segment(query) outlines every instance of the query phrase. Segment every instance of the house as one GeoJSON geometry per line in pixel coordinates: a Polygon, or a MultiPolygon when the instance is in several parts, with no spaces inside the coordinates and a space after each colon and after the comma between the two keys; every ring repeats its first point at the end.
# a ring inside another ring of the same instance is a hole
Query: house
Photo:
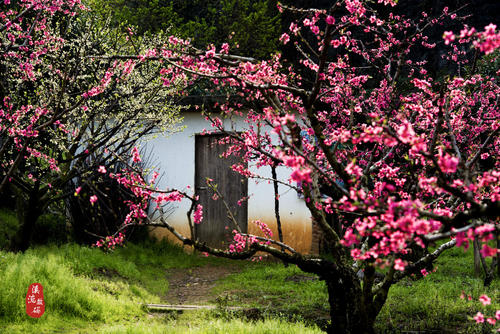
{"type": "MultiPolygon", "coordinates": [[[[224,202],[220,199],[214,200],[214,192],[206,185],[206,178],[213,179],[239,224],[242,231],[259,235],[263,234],[253,221],[259,220],[267,224],[273,230],[273,238],[278,239],[275,211],[274,190],[273,185],[269,180],[245,179],[229,167],[237,161],[235,157],[221,158],[221,153],[225,151],[225,147],[216,143],[223,135],[219,133],[211,134],[203,134],[205,129],[211,130],[209,122],[197,110],[189,110],[182,113],[184,130],[166,137],[159,137],[148,142],[148,147],[158,159],[158,166],[163,174],[158,185],[161,189],[175,188],[190,192],[195,190],[203,207],[203,222],[196,226],[196,233],[199,238],[213,246],[225,247],[231,239],[235,224],[229,219],[224,202]],[[239,201],[247,197],[248,201],[239,201]]],[[[313,238],[311,215],[302,199],[295,190],[279,184],[280,212],[284,242],[296,250],[304,253],[317,252],[313,238]]],[[[187,214],[191,202],[189,200],[174,203],[166,220],[180,232],[185,235],[190,236],[187,214]]],[[[224,127],[229,131],[245,131],[245,123],[240,119],[224,120],[224,127]]],[[[166,228],[153,228],[152,233],[155,237],[177,240],[166,228]]],[[[260,168],[251,165],[249,170],[265,177],[271,178],[271,168],[267,166],[260,168]]],[[[289,178],[291,170],[283,166],[276,169],[278,179],[285,181],[289,178]]]]}

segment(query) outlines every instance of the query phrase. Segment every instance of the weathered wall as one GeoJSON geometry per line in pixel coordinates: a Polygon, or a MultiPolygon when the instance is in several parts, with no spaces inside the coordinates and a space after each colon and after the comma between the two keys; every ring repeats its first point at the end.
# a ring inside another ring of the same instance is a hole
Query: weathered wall
{"type": "MultiPolygon", "coordinates": [[[[167,138],[159,137],[147,143],[158,162],[157,166],[163,174],[159,184],[160,188],[177,188],[190,192],[194,189],[195,159],[195,134],[202,132],[205,128],[209,129],[210,125],[199,113],[185,112],[183,123],[186,127],[184,131],[174,134],[167,138]]],[[[284,238],[285,242],[298,251],[309,252],[311,248],[311,223],[310,214],[305,205],[303,200],[299,199],[295,191],[280,184],[279,188],[280,200],[280,213],[284,238]]],[[[250,197],[248,203],[248,233],[260,234],[260,230],[251,222],[258,219],[269,225],[277,240],[278,236],[274,211],[274,194],[273,185],[267,181],[257,180],[248,180],[248,193],[250,197]]],[[[186,214],[190,204],[189,200],[173,204],[170,208],[171,212],[167,217],[167,221],[182,233],[190,236],[186,214]]],[[[156,228],[151,231],[154,236],[161,238],[167,237],[171,240],[176,239],[170,232],[162,228],[156,228]]],[[[270,167],[257,169],[256,167],[250,166],[252,171],[266,177],[271,177],[270,167]]],[[[278,179],[285,181],[288,179],[290,171],[284,168],[277,168],[278,179]]],[[[241,120],[237,120],[235,130],[242,131],[244,124],[241,120]]],[[[231,123],[227,120],[225,126],[230,130],[231,123]]]]}

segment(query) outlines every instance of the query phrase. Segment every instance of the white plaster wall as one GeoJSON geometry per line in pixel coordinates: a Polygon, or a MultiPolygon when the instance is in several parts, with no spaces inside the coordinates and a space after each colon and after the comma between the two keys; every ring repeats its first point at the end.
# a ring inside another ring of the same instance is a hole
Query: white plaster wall
{"type": "MultiPolygon", "coordinates": [[[[194,191],[195,157],[195,134],[200,133],[205,129],[211,129],[210,124],[198,113],[185,111],[182,125],[185,129],[168,137],[159,137],[150,141],[145,145],[151,150],[161,174],[163,175],[158,185],[160,189],[171,188],[181,189],[190,193],[194,191]]],[[[285,242],[300,251],[309,252],[311,243],[311,223],[310,214],[302,199],[299,199],[295,191],[283,185],[279,185],[280,203],[280,212],[285,242]]],[[[248,184],[248,193],[250,197],[248,203],[248,227],[249,233],[260,234],[252,222],[258,219],[265,222],[274,230],[275,237],[277,240],[276,221],[274,211],[274,194],[273,185],[268,181],[249,179],[248,184]]],[[[179,203],[174,203],[173,211],[167,218],[168,222],[182,233],[189,235],[189,231],[186,214],[190,205],[189,201],[184,200],[179,203]]],[[[228,120],[224,123],[226,130],[244,131],[245,124],[240,118],[232,121],[228,120]]],[[[254,166],[250,166],[252,171],[266,177],[271,177],[270,166],[258,169],[254,166]]],[[[278,179],[285,181],[289,178],[290,170],[280,166],[277,170],[278,179]]],[[[164,229],[157,229],[152,232],[159,237],[173,237],[164,229]]]]}

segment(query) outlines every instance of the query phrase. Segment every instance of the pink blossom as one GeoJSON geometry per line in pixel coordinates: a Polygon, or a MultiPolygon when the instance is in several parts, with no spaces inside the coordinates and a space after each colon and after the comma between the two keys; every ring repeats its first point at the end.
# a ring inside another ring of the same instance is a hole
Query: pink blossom
{"type": "Polygon", "coordinates": [[[74,196],[78,196],[78,195],[80,192],[82,188],[81,187],[77,187],[75,191],[74,196]]]}
{"type": "Polygon", "coordinates": [[[441,169],[444,173],[453,173],[456,171],[458,164],[459,161],[457,157],[453,157],[447,154],[443,156],[439,157],[438,164],[441,169]]]}
{"type": "Polygon", "coordinates": [[[269,238],[273,236],[273,232],[272,231],[268,226],[268,225],[263,222],[259,220],[255,220],[254,222],[264,234],[266,238],[269,238]]]}
{"type": "Polygon", "coordinates": [[[292,171],[292,172],[290,176],[290,179],[295,182],[299,183],[304,182],[304,183],[308,183],[312,182],[311,174],[312,172],[310,168],[297,168],[292,171]]]}
{"type": "Polygon", "coordinates": [[[288,34],[287,33],[283,33],[280,38],[280,40],[283,44],[287,44],[289,42],[290,38],[288,34]]]}
{"type": "Polygon", "coordinates": [[[489,25],[484,28],[485,29],[484,33],[487,35],[491,36],[495,34],[495,31],[497,26],[495,24],[491,23],[489,25]]]}
{"type": "Polygon", "coordinates": [[[286,115],[280,118],[280,121],[281,125],[285,125],[289,123],[293,123],[297,120],[295,120],[295,115],[291,114],[286,114],[286,115]]]}
{"type": "Polygon", "coordinates": [[[407,264],[406,261],[404,261],[398,258],[398,259],[395,260],[394,265],[394,269],[400,271],[404,271],[407,264]]]}
{"type": "Polygon", "coordinates": [[[467,236],[466,236],[464,232],[459,232],[461,233],[457,233],[455,237],[457,247],[462,247],[460,246],[464,245],[464,251],[468,249],[469,245],[469,241],[467,236]]]}
{"type": "Polygon", "coordinates": [[[141,159],[138,148],[136,147],[135,146],[132,150],[132,152],[133,162],[136,163],[141,162],[141,159]]]}
{"type": "Polygon", "coordinates": [[[449,31],[445,31],[443,35],[443,39],[445,40],[445,44],[448,45],[455,40],[455,36],[453,32],[449,31]]]}
{"type": "Polygon", "coordinates": [[[352,258],[355,259],[355,260],[360,258],[361,256],[361,252],[359,248],[353,248],[350,253],[352,258]]]}
{"type": "Polygon", "coordinates": [[[484,294],[479,297],[479,300],[484,306],[492,304],[491,303],[491,298],[490,298],[486,295],[484,294]]]}
{"type": "Polygon", "coordinates": [[[101,166],[103,165],[99,166],[98,171],[100,173],[105,174],[107,172],[105,166],[101,166]]]}
{"type": "Polygon", "coordinates": [[[98,200],[97,196],[96,195],[92,195],[90,198],[90,203],[93,204],[98,200]]]}
{"type": "Polygon", "coordinates": [[[415,135],[415,133],[412,126],[409,122],[405,121],[398,127],[397,132],[398,136],[400,140],[404,143],[410,143],[413,138],[415,135]]]}
{"type": "Polygon", "coordinates": [[[497,250],[496,248],[492,248],[490,247],[486,244],[485,243],[480,251],[480,252],[483,257],[492,257],[496,255],[497,254],[497,250]]]}
{"type": "Polygon", "coordinates": [[[353,232],[352,228],[348,228],[344,235],[343,239],[339,242],[343,245],[347,247],[350,247],[351,245],[359,243],[359,242],[356,235],[353,232]]]}
{"type": "Polygon", "coordinates": [[[483,323],[484,321],[484,317],[482,313],[481,312],[477,312],[477,313],[473,318],[476,322],[477,323],[483,323]]]}
{"type": "Polygon", "coordinates": [[[360,176],[362,175],[362,169],[353,162],[352,162],[348,164],[345,169],[346,173],[351,174],[349,175],[360,176]]]}
{"type": "Polygon", "coordinates": [[[170,193],[165,195],[162,197],[162,201],[169,202],[180,202],[184,196],[177,191],[174,191],[170,193]]]}
{"type": "Polygon", "coordinates": [[[341,44],[341,43],[338,39],[334,39],[331,41],[331,45],[335,48],[338,48],[341,44]]]}
{"type": "Polygon", "coordinates": [[[496,33],[496,25],[492,24],[486,26],[484,32],[478,34],[478,40],[474,41],[474,46],[480,49],[480,51],[485,52],[485,54],[488,54],[500,47],[500,33],[496,33]]]}
{"type": "Polygon", "coordinates": [[[479,226],[476,228],[475,229],[475,233],[479,235],[483,235],[487,233],[492,232],[495,230],[495,226],[492,224],[486,224],[479,226]]]}
{"type": "Polygon", "coordinates": [[[326,22],[327,24],[332,25],[335,23],[335,19],[334,17],[329,15],[329,16],[326,17],[326,22]]]}
{"type": "Polygon", "coordinates": [[[203,206],[200,204],[198,204],[195,211],[193,215],[193,219],[195,223],[195,224],[199,224],[202,222],[203,218],[203,206]]]}

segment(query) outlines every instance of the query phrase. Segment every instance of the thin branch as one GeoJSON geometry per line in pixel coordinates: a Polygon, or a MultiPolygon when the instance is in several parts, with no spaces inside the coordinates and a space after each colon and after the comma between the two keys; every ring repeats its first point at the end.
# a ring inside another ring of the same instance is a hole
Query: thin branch
{"type": "Polygon", "coordinates": [[[500,129],[500,128],[498,128],[492,132],[478,150],[474,156],[470,161],[465,164],[465,167],[468,169],[474,164],[479,157],[481,153],[491,141],[498,133],[500,129]]]}

